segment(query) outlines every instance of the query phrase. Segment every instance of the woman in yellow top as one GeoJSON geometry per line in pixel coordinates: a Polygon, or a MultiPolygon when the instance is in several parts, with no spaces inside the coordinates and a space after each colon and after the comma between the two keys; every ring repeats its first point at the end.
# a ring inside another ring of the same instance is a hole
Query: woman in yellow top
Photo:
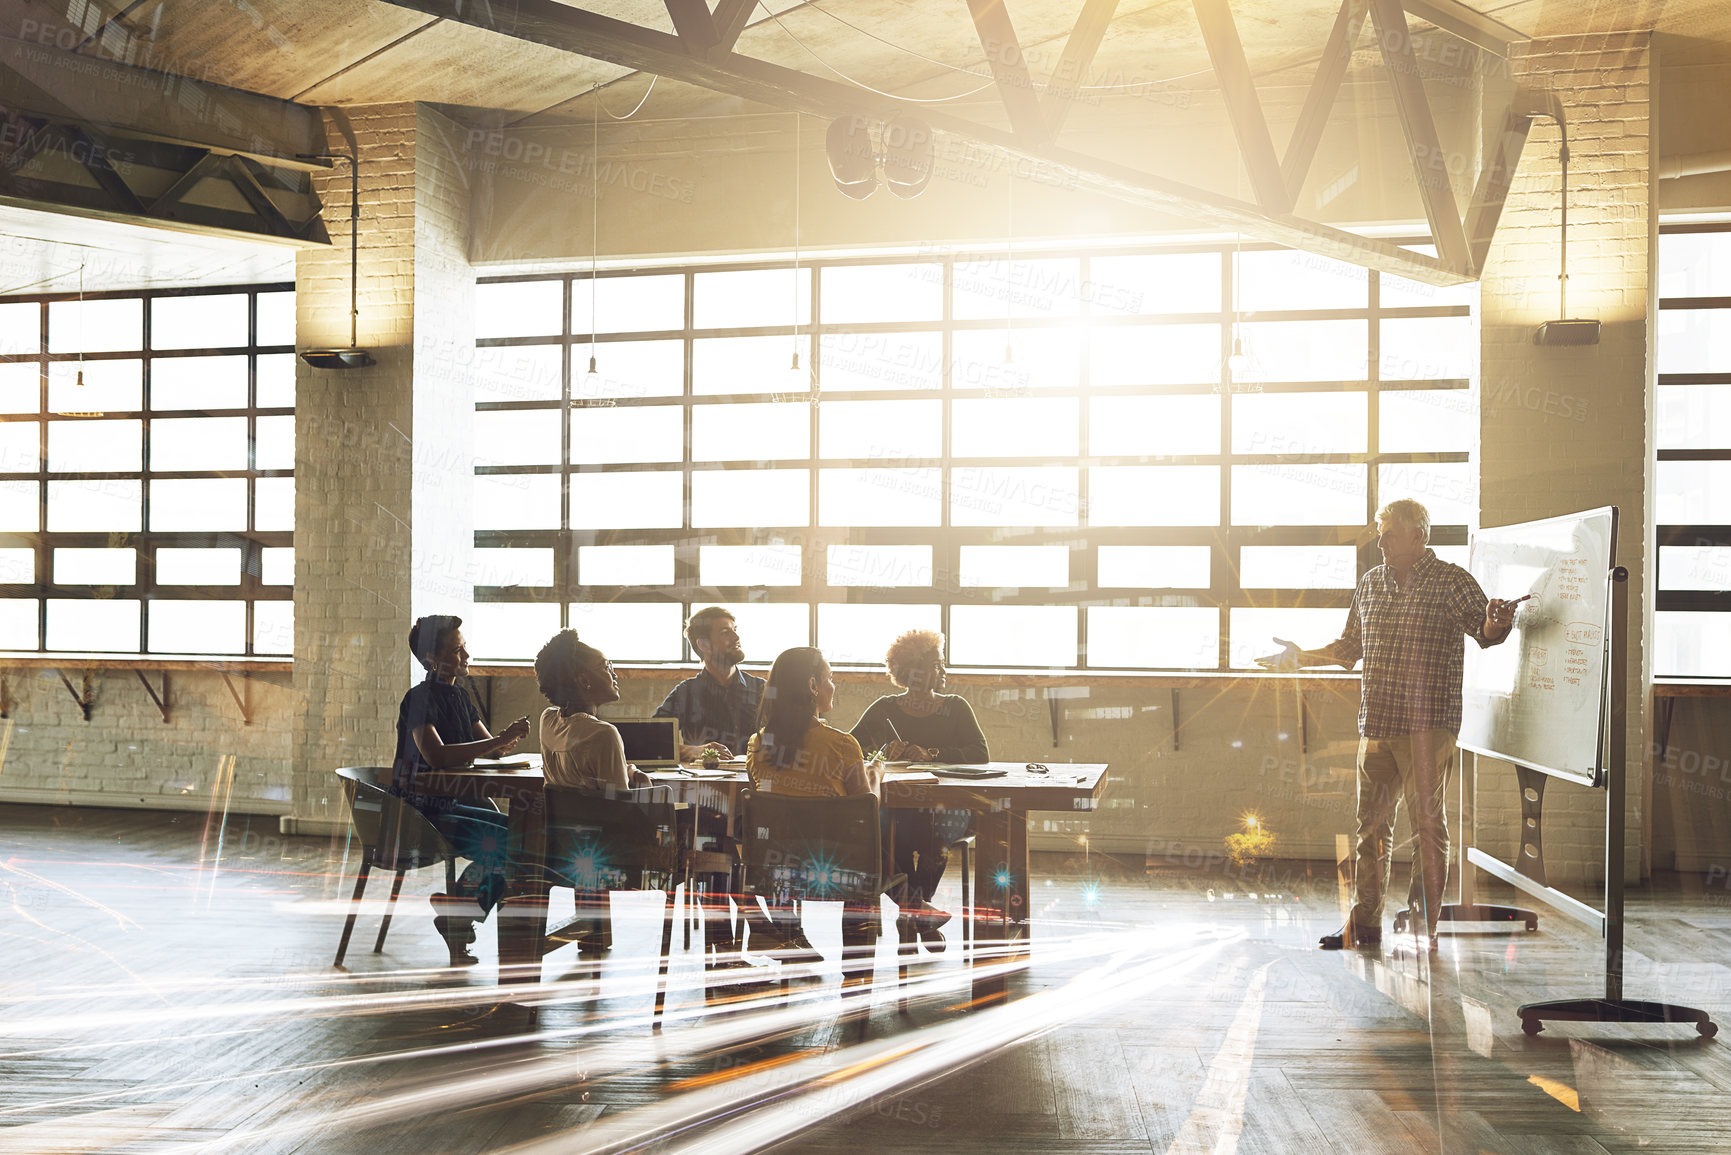
{"type": "Polygon", "coordinates": [[[815,647],[800,647],[784,651],[775,661],[758,712],[758,732],[748,741],[747,770],[754,791],[802,796],[834,797],[879,792],[879,779],[876,766],[868,770],[859,742],[849,733],[829,727],[820,717],[832,707],[835,685],[829,664],[815,647]]]}
{"type": "MultiPolygon", "coordinates": [[[[819,717],[833,705],[835,685],[828,663],[817,648],[801,647],[784,651],[773,664],[758,712],[758,731],[748,740],[747,769],[753,791],[811,797],[831,797],[879,793],[879,765],[867,766],[858,742],[848,733],[831,728],[819,717]]],[[[776,909],[774,923],[766,919],[754,901],[743,908],[754,939],[768,939],[776,956],[791,962],[815,962],[821,958],[802,933],[797,910],[776,909]]]]}

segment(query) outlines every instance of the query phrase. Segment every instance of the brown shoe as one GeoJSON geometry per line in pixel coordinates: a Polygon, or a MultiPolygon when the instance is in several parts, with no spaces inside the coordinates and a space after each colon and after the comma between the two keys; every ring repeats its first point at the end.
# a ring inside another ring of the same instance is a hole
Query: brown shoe
{"type": "Polygon", "coordinates": [[[1333,950],[1367,948],[1376,948],[1381,946],[1381,931],[1380,926],[1374,930],[1358,927],[1349,921],[1338,931],[1321,937],[1319,943],[1320,949],[1333,950]]]}

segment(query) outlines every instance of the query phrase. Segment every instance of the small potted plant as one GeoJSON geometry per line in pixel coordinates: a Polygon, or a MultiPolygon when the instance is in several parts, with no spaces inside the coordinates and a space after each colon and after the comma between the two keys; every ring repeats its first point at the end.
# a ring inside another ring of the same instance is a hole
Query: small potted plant
{"type": "Polygon", "coordinates": [[[704,768],[710,770],[716,770],[720,768],[721,754],[717,747],[711,745],[702,750],[701,761],[704,768]]]}

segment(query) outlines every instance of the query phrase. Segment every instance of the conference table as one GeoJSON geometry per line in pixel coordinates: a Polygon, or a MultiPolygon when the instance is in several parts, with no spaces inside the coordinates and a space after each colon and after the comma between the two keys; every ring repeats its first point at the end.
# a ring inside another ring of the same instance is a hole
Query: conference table
{"type": "MultiPolygon", "coordinates": [[[[957,778],[899,769],[892,764],[881,789],[880,804],[888,808],[942,808],[973,811],[974,854],[972,930],[975,966],[993,968],[974,982],[975,1002],[1002,998],[1007,988],[1003,968],[993,965],[1026,956],[1030,941],[1029,836],[1034,814],[1093,812],[1107,782],[1107,764],[985,762],[993,777],[957,778]]],[[[484,767],[422,772],[416,775],[416,791],[480,805],[501,801],[524,861],[539,861],[546,847],[544,783],[539,755],[520,755],[504,768],[484,767]]],[[[498,927],[501,984],[537,982],[547,926],[548,884],[538,871],[518,871],[507,887],[498,927]]],[[[750,784],[743,769],[712,771],[693,766],[649,772],[654,781],[675,804],[715,810],[736,821],[740,791],[750,784]]]]}

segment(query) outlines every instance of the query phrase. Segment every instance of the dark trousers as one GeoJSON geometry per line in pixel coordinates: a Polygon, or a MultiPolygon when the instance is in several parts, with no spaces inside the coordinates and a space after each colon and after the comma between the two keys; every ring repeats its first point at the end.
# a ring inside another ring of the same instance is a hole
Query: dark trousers
{"type": "Polygon", "coordinates": [[[443,811],[425,813],[429,821],[451,844],[457,855],[471,861],[458,880],[458,894],[475,899],[484,913],[496,906],[502,897],[511,864],[507,817],[492,808],[456,804],[443,811]]]}
{"type": "Polygon", "coordinates": [[[889,811],[894,829],[894,872],[906,875],[909,881],[908,892],[911,899],[929,901],[940,884],[948,863],[947,845],[966,834],[967,813],[963,811],[895,809],[889,811]]]}

